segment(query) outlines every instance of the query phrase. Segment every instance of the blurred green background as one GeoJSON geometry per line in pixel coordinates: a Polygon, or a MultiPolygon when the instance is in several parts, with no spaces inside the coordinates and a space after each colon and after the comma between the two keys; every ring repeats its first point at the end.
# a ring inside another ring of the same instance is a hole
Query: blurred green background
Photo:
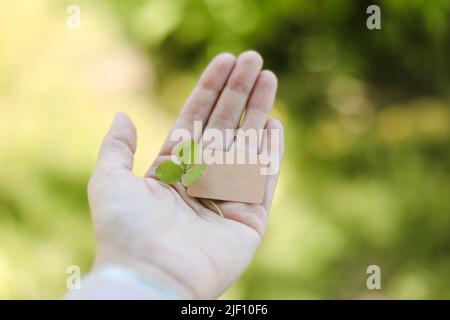
{"type": "Polygon", "coordinates": [[[400,0],[373,1],[299,0],[185,0],[37,1],[2,1],[0,20],[0,298],[60,298],[66,290],[67,265],[78,264],[84,273],[89,270],[95,250],[85,189],[101,140],[116,111],[126,111],[137,124],[139,138],[135,172],[142,176],[155,155],[179,109],[208,60],[222,50],[236,54],[249,48],[261,51],[267,67],[279,76],[279,90],[274,115],[283,120],[287,131],[287,154],[266,237],[251,267],[223,298],[450,298],[450,58],[450,0],[400,0]],[[381,267],[382,290],[368,290],[366,269],[371,263],[381,267]],[[366,8],[373,3],[381,6],[381,30],[368,30],[366,8]],[[66,29],[67,8],[72,3],[81,8],[81,29],[66,29]]]}

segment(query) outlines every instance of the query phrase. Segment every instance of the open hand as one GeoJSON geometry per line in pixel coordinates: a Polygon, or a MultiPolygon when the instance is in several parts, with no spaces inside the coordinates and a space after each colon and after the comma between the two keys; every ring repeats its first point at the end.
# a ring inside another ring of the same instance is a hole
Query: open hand
{"type": "MultiPolygon", "coordinates": [[[[136,131],[130,119],[125,114],[118,114],[102,145],[98,161],[88,187],[89,200],[97,243],[97,255],[92,274],[104,266],[121,265],[143,275],[181,298],[196,299],[208,299],[217,298],[246,270],[259,246],[265,230],[278,175],[268,176],[263,204],[249,204],[233,202],[218,202],[224,218],[205,207],[198,199],[189,197],[181,183],[171,186],[165,185],[154,177],[154,167],[170,155],[175,143],[168,138],[145,177],[138,177],[132,174],[133,159],[136,148],[136,131]]],[[[272,129],[281,130],[279,145],[280,154],[283,149],[282,125],[278,120],[268,119],[275,97],[277,82],[275,75],[269,71],[262,71],[262,58],[256,52],[248,51],[236,58],[230,54],[221,54],[214,58],[202,75],[196,87],[184,106],[173,128],[184,128],[193,132],[193,121],[202,121],[209,128],[224,130],[228,128],[267,128],[269,137],[272,129]],[[246,107],[245,119],[240,123],[241,115],[246,107]]],[[[228,147],[235,141],[226,141],[228,147]]]]}

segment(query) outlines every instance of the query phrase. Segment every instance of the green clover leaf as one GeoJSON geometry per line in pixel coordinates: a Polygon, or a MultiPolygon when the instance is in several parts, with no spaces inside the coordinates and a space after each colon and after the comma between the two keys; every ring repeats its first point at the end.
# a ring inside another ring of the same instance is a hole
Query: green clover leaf
{"type": "Polygon", "coordinates": [[[195,164],[196,156],[198,148],[198,144],[192,139],[183,143],[177,148],[176,153],[177,157],[180,162],[180,165],[170,160],[162,162],[156,169],[156,174],[161,181],[167,184],[174,184],[181,179],[183,185],[187,187],[199,178],[203,173],[206,167],[206,164],[195,164]]]}
{"type": "Polygon", "coordinates": [[[203,173],[207,165],[203,164],[198,164],[200,165],[195,165],[187,169],[185,173],[182,177],[182,181],[183,185],[187,187],[188,186],[198,179],[203,173]]]}
{"type": "Polygon", "coordinates": [[[162,162],[156,169],[156,174],[161,181],[167,184],[173,184],[180,180],[180,179],[184,173],[184,168],[170,160],[169,160],[162,162]]]}

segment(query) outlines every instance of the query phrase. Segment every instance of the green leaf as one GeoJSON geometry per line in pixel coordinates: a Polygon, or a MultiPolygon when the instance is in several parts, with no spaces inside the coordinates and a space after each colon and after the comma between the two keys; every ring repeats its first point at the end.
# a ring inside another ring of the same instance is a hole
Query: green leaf
{"type": "Polygon", "coordinates": [[[156,174],[161,181],[167,184],[173,184],[180,180],[184,172],[184,169],[179,165],[170,160],[169,160],[162,162],[156,169],[156,174]]]}
{"type": "Polygon", "coordinates": [[[182,177],[182,181],[183,185],[187,187],[188,186],[198,179],[203,173],[207,165],[203,164],[199,164],[192,167],[186,170],[186,172],[182,177]]]}
{"type": "Polygon", "coordinates": [[[198,145],[196,141],[192,139],[191,139],[184,142],[178,146],[176,153],[178,159],[181,163],[186,165],[189,164],[194,164],[196,159],[196,155],[198,151],[198,145]]]}

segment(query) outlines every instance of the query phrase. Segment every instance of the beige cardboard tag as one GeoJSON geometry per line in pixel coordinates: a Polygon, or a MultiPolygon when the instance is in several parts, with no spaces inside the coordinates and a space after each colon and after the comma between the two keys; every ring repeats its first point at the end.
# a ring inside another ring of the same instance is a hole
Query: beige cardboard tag
{"type": "MultiPolygon", "coordinates": [[[[252,203],[262,203],[264,195],[266,180],[266,176],[261,173],[262,164],[259,161],[254,164],[248,163],[250,162],[247,158],[245,164],[239,164],[235,162],[232,164],[222,163],[224,164],[208,164],[206,161],[206,168],[201,177],[189,186],[187,190],[188,195],[195,197],[217,200],[221,200],[252,203]]],[[[226,157],[228,153],[213,151],[222,155],[226,157]]]]}

